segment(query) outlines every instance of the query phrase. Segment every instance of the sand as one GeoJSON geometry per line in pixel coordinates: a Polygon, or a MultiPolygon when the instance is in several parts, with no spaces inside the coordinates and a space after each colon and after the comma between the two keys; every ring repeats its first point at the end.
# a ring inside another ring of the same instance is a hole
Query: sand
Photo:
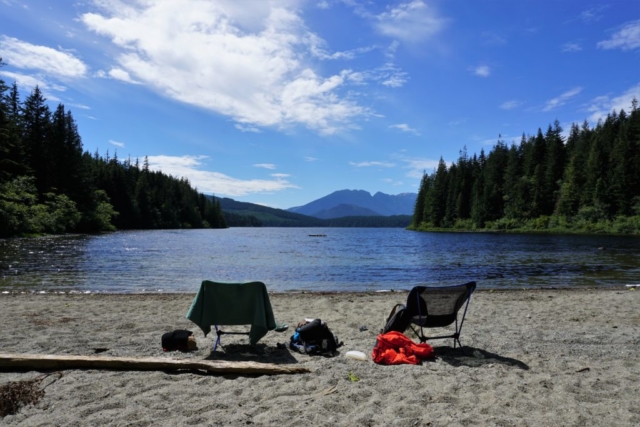
{"type": "MultiPolygon", "coordinates": [[[[199,328],[184,318],[194,295],[72,295],[30,294],[0,295],[0,352],[47,354],[95,355],[95,349],[108,349],[102,355],[137,357],[163,357],[259,361],[280,364],[292,363],[309,368],[312,373],[274,376],[213,375],[196,372],[65,370],[61,378],[47,377],[44,397],[37,404],[23,407],[17,414],[0,418],[0,425],[45,426],[178,426],[189,425],[218,426],[621,426],[640,426],[640,290],[619,289],[477,291],[473,297],[461,337],[466,354],[452,349],[450,340],[432,341],[436,358],[418,365],[384,366],[345,358],[346,351],[357,350],[370,354],[381,326],[394,304],[406,300],[406,293],[300,294],[272,294],[271,300],[277,320],[294,325],[305,317],[321,317],[344,344],[336,357],[308,356],[277,347],[288,341],[293,331],[267,334],[253,350],[245,336],[223,336],[224,349],[211,356],[213,336],[204,337],[199,328]],[[199,349],[190,353],[164,353],[159,345],[162,333],[175,329],[194,330],[199,349]],[[356,382],[349,380],[349,372],[360,379],[356,382]]],[[[0,384],[36,378],[41,373],[4,371],[0,371],[0,384]]]]}

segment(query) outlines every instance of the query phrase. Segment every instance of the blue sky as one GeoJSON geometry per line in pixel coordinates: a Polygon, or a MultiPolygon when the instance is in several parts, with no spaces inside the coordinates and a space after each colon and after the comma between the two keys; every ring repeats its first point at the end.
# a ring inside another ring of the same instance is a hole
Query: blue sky
{"type": "Polygon", "coordinates": [[[151,167],[172,175],[186,177],[203,193],[281,208],[300,206],[340,189],[356,189],[393,194],[417,191],[422,173],[432,171],[441,156],[448,162],[455,161],[464,146],[470,154],[490,150],[500,134],[507,143],[546,129],[556,118],[567,132],[571,123],[587,120],[593,125],[612,110],[629,109],[633,96],[640,98],[640,0],[587,1],[583,0],[420,0],[396,1],[338,0],[309,1],[299,0],[135,0],[38,1],[0,0],[0,54],[6,65],[0,69],[1,78],[10,84],[15,80],[23,97],[38,85],[53,106],[63,103],[76,118],[86,151],[133,159],[148,156],[151,167]]]}

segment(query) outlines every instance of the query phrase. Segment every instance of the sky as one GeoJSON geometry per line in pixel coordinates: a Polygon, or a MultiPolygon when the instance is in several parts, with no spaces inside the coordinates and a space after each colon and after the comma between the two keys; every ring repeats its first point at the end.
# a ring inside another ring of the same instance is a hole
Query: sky
{"type": "Polygon", "coordinates": [[[418,191],[421,175],[432,172],[441,157],[448,163],[455,162],[465,147],[469,155],[490,151],[500,137],[508,144],[519,142],[522,135],[534,135],[558,120],[567,135],[571,124],[587,121],[593,126],[611,111],[629,110],[634,97],[640,99],[640,0],[406,0],[394,1],[352,0],[90,0],[78,1],[0,0],[0,78],[10,85],[15,81],[23,98],[38,86],[52,109],[62,103],[75,117],[85,150],[142,163],[146,155],[151,168],[178,177],[185,177],[202,193],[284,209],[300,206],[342,189],[398,194],[418,191]]]}

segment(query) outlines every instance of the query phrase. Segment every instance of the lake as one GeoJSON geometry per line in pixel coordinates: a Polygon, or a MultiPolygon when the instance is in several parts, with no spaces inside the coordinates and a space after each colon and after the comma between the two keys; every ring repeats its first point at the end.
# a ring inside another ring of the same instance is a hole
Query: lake
{"type": "Polygon", "coordinates": [[[640,283],[640,238],[631,236],[547,235],[475,233],[423,233],[394,228],[231,228],[220,230],[178,230],[124,231],[100,235],[72,235],[0,240],[0,292],[19,291],[42,292],[115,292],[119,293],[160,292],[196,292],[202,280],[238,282],[257,280],[265,282],[270,291],[341,291],[406,290],[418,284],[437,285],[477,281],[479,288],[501,288],[615,286],[640,283]]]}

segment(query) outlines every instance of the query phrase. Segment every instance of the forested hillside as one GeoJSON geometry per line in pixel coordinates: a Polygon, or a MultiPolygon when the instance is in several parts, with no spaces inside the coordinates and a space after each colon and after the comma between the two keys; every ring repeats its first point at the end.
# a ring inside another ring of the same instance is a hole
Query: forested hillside
{"type": "Polygon", "coordinates": [[[186,180],[173,178],[162,173],[149,171],[146,160],[142,166],[128,159],[120,161],[116,155],[103,157],[83,151],[82,142],[73,115],[60,104],[54,111],[50,110],[38,87],[21,103],[15,82],[10,88],[0,79],[0,237],[41,233],[92,232],[127,229],[227,227],[218,203],[197,192],[186,180]]]}
{"type": "Polygon", "coordinates": [[[445,229],[478,230],[526,230],[591,232],[640,234],[640,111],[634,98],[629,115],[626,111],[614,112],[591,129],[586,121],[580,126],[573,124],[566,142],[562,136],[562,130],[557,120],[544,134],[540,128],[535,136],[523,136],[519,145],[514,144],[509,147],[500,139],[487,156],[483,151],[470,158],[463,149],[457,162],[448,165],[441,159],[436,171],[423,175],[410,229],[420,230],[445,229]]]}
{"type": "Polygon", "coordinates": [[[323,219],[291,212],[286,210],[278,209],[245,202],[240,202],[227,198],[218,199],[227,222],[230,227],[316,227],[399,227],[406,228],[411,222],[411,215],[382,216],[351,216],[329,219],[323,219]]]}

